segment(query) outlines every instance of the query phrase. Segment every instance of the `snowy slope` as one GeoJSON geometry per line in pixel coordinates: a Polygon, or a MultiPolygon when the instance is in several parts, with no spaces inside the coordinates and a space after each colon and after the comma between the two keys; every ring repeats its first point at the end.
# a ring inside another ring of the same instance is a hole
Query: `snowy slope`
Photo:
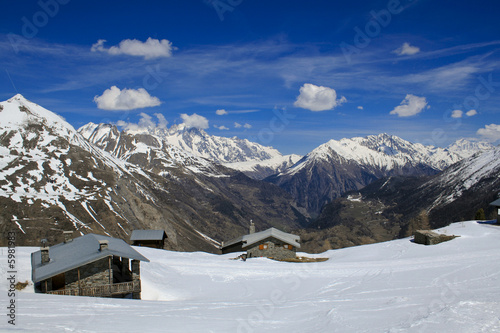
{"type": "MultiPolygon", "coordinates": [[[[1,214],[4,218],[18,220],[19,229],[24,233],[22,218],[30,217],[28,219],[43,217],[42,210],[50,211],[50,219],[57,225],[57,218],[62,218],[56,211],[62,211],[64,218],[70,220],[75,230],[99,230],[107,235],[108,231],[98,220],[98,216],[91,204],[103,199],[112,213],[123,222],[123,217],[113,209],[111,196],[114,192],[110,179],[111,175],[135,177],[133,175],[145,176],[144,172],[134,166],[116,158],[92,145],[61,117],[42,107],[25,99],[22,95],[18,95],[0,104],[0,196],[2,203],[8,205],[9,209],[4,209],[1,214]],[[32,214],[24,206],[36,211],[36,216],[23,216],[17,215],[22,211],[28,215],[32,214]],[[84,219],[75,215],[75,203],[84,214],[84,219]]],[[[140,182],[136,182],[138,189],[141,187],[140,182]]]]}
{"type": "MultiPolygon", "coordinates": [[[[141,264],[143,301],[32,294],[31,289],[16,294],[17,313],[15,330],[22,332],[281,332],[500,332],[500,253],[497,248],[500,241],[500,227],[471,221],[453,224],[439,231],[460,236],[452,241],[433,246],[417,245],[407,239],[330,251],[316,256],[330,258],[326,262],[307,264],[280,263],[266,259],[254,258],[245,262],[232,260],[237,254],[219,256],[202,253],[184,253],[138,248],[151,262],[141,264]]],[[[27,280],[30,276],[29,254],[36,248],[18,248],[18,280],[27,280]]],[[[3,264],[0,288],[7,291],[6,270],[3,264]]],[[[0,330],[10,328],[5,319],[0,322],[0,330]]],[[[6,261],[4,248],[2,261],[6,261]]]]}
{"type": "MultiPolygon", "coordinates": [[[[441,195],[433,202],[433,207],[452,202],[474,187],[476,187],[476,195],[479,195],[481,188],[498,183],[500,179],[500,146],[498,148],[486,151],[484,153],[467,158],[447,169],[443,173],[429,181],[420,187],[424,191],[431,188],[436,192],[440,191],[441,195]]],[[[492,195],[499,191],[495,187],[489,190],[492,195]]]]}

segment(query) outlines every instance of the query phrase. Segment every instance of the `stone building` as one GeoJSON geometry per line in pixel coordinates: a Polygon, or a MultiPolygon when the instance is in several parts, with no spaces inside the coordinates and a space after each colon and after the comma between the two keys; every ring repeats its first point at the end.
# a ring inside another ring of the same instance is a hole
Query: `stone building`
{"type": "Polygon", "coordinates": [[[255,232],[255,227],[252,222],[250,229],[250,233],[227,242],[222,242],[221,250],[223,254],[234,252],[246,251],[246,258],[259,257],[266,257],[280,260],[285,259],[295,258],[297,249],[300,248],[300,238],[299,236],[287,233],[274,228],[270,228],[264,231],[259,232],[255,232]]]}
{"type": "Polygon", "coordinates": [[[497,223],[499,223],[500,225],[500,198],[490,203],[490,205],[495,207],[496,212],[497,216],[497,223]]]}
{"type": "Polygon", "coordinates": [[[141,288],[140,273],[140,261],[150,261],[135,250],[123,240],[95,234],[89,234],[73,239],[71,233],[65,232],[65,242],[50,247],[44,246],[38,251],[31,254],[32,272],[32,278],[35,288],[35,292],[51,294],[104,297],[131,297],[135,299],[140,299],[141,288]]]}
{"type": "Polygon", "coordinates": [[[134,230],[131,235],[130,239],[132,243],[132,245],[137,246],[144,246],[153,248],[164,249],[165,241],[167,236],[164,230],[134,230]]]}

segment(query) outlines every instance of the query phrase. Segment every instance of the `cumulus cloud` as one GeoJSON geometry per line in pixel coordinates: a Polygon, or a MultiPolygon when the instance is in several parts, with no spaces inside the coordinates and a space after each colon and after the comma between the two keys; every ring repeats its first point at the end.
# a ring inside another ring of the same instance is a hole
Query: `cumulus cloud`
{"type": "MultiPolygon", "coordinates": [[[[451,116],[453,118],[463,118],[464,112],[460,110],[453,110],[451,116]]],[[[475,110],[469,110],[469,111],[465,113],[465,115],[469,117],[473,116],[477,114],[477,111],[475,110]]]]}
{"type": "Polygon", "coordinates": [[[412,47],[409,43],[405,42],[401,47],[392,52],[400,56],[407,55],[412,55],[416,54],[420,52],[420,48],[413,46],[412,47]]]}
{"type": "Polygon", "coordinates": [[[362,106],[358,106],[357,109],[362,110],[365,108],[362,106]]]}
{"type": "Polygon", "coordinates": [[[307,83],[300,88],[300,94],[294,104],[294,106],[306,109],[313,111],[321,111],[330,110],[338,106],[347,101],[344,96],[337,100],[337,94],[335,90],[331,88],[322,86],[317,86],[313,84],[307,83]]]}
{"type": "Polygon", "coordinates": [[[161,104],[161,101],[156,97],[151,96],[144,88],[134,89],[126,89],[121,90],[115,86],[112,87],[104,91],[102,95],[94,97],[94,101],[99,109],[108,110],[130,110],[157,106],[161,104]]]}
{"type": "Polygon", "coordinates": [[[113,55],[119,55],[124,54],[132,56],[138,56],[143,57],[146,59],[150,59],[164,57],[171,57],[174,48],[171,42],[165,39],[162,40],[154,39],[150,37],[144,42],[134,39],[126,39],[121,41],[118,46],[113,46],[109,48],[104,47],[105,40],[101,39],[96,43],[92,45],[91,50],[93,52],[104,52],[113,55]]]}
{"type": "Polygon", "coordinates": [[[157,117],[158,123],[149,115],[145,113],[140,113],[141,118],[138,123],[133,123],[127,122],[120,120],[115,124],[120,127],[121,127],[125,130],[136,132],[148,132],[148,130],[161,129],[166,129],[168,122],[162,114],[157,113],[153,114],[157,117]]]}
{"type": "Polygon", "coordinates": [[[454,110],[453,112],[452,110],[451,118],[462,118],[463,114],[463,111],[459,110],[454,110]]]}
{"type": "Polygon", "coordinates": [[[425,107],[429,108],[428,104],[425,97],[419,97],[411,94],[407,94],[404,100],[395,109],[390,112],[390,114],[395,114],[399,117],[408,117],[413,116],[421,112],[425,107]]]}
{"type": "Polygon", "coordinates": [[[242,126],[247,129],[248,129],[252,128],[252,125],[251,125],[247,123],[246,123],[242,126]]]}
{"type": "Polygon", "coordinates": [[[216,114],[221,116],[222,115],[227,115],[228,113],[226,110],[222,109],[218,109],[217,111],[216,109],[216,114]]]}
{"type": "Polygon", "coordinates": [[[220,126],[214,125],[214,128],[216,128],[220,130],[228,130],[230,129],[225,126],[223,125],[220,126]]]}
{"type": "Polygon", "coordinates": [[[180,115],[183,122],[187,128],[196,128],[205,129],[209,128],[209,123],[208,119],[195,113],[191,114],[193,115],[182,114],[180,115]]]}
{"type": "Polygon", "coordinates": [[[470,111],[466,112],[466,115],[470,117],[476,115],[477,115],[477,111],[473,109],[474,110],[468,110],[470,111]]]}
{"type": "Polygon", "coordinates": [[[240,123],[236,122],[234,122],[234,127],[237,128],[241,128],[242,126],[240,123]]]}
{"type": "Polygon", "coordinates": [[[500,140],[500,125],[496,124],[491,124],[489,125],[485,125],[485,127],[478,130],[477,134],[483,137],[483,139],[488,140],[486,141],[494,142],[500,140]]]}

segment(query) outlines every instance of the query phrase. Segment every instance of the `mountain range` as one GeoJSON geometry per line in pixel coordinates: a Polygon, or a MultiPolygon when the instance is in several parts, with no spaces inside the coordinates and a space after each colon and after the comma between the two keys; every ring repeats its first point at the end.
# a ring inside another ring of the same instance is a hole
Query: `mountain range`
{"type": "Polygon", "coordinates": [[[294,206],[292,197],[274,185],[252,179],[239,172],[183,151],[154,135],[110,132],[106,142],[102,141],[100,147],[92,143],[59,116],[17,94],[7,101],[0,103],[0,218],[1,232],[17,230],[18,245],[38,245],[41,238],[47,238],[50,244],[61,240],[63,230],[75,230],[81,234],[92,232],[114,236],[128,240],[131,231],[135,229],[165,229],[168,235],[170,249],[218,251],[218,241],[234,237],[247,231],[251,219],[260,228],[277,226],[285,230],[296,228],[305,218],[294,206]]]}
{"type": "Polygon", "coordinates": [[[311,215],[316,216],[321,210],[324,205],[347,192],[360,189],[378,179],[390,176],[416,176],[433,175],[438,173],[467,156],[470,156],[482,150],[492,149],[493,145],[486,143],[477,144],[466,140],[462,140],[445,149],[437,147],[411,143],[398,137],[386,134],[365,136],[350,139],[332,140],[320,146],[305,156],[295,165],[280,173],[265,180],[276,184],[291,194],[311,215]]]}
{"type": "MultiPolygon", "coordinates": [[[[129,134],[154,135],[163,141],[180,150],[242,172],[252,178],[261,179],[282,171],[296,163],[302,156],[293,154],[289,155],[282,155],[278,150],[255,143],[248,140],[235,137],[230,138],[210,135],[202,129],[192,127],[188,127],[184,124],[176,124],[169,128],[152,126],[137,126],[133,129],[125,129],[124,132],[129,134]]],[[[117,127],[112,125],[88,123],[77,130],[90,141],[98,145],[107,144],[108,140],[112,141],[119,131],[117,127]]]]}
{"type": "MultiPolygon", "coordinates": [[[[402,234],[405,226],[396,216],[412,216],[423,209],[431,210],[431,218],[446,214],[447,209],[457,202],[462,205],[481,188],[486,189],[474,199],[474,208],[494,196],[495,188],[487,186],[494,177],[487,170],[496,170],[495,147],[490,144],[462,139],[445,148],[415,144],[388,134],[329,141],[302,157],[297,155],[282,155],[278,150],[242,139],[212,136],[200,129],[187,127],[183,124],[166,127],[139,127],[120,129],[112,124],[88,124],[76,130],[62,118],[18,94],[7,101],[0,103],[0,204],[3,208],[0,213],[1,231],[18,230],[20,244],[34,245],[43,237],[53,242],[60,240],[58,230],[75,230],[81,233],[95,232],[127,239],[133,229],[165,229],[169,237],[169,248],[179,250],[200,250],[216,252],[219,242],[245,233],[252,219],[259,229],[274,226],[289,232],[302,230],[308,227],[325,230],[339,225],[339,217],[346,216],[343,208],[354,205],[380,219],[367,231],[366,223],[351,224],[344,231],[350,240],[337,240],[339,244],[347,245],[395,238],[402,234]],[[386,182],[393,189],[389,196],[382,185],[386,182]],[[466,170],[480,170],[465,178],[466,170]],[[494,154],[480,163],[475,159],[494,154]]],[[[311,250],[329,246],[315,243],[311,250]]]]}

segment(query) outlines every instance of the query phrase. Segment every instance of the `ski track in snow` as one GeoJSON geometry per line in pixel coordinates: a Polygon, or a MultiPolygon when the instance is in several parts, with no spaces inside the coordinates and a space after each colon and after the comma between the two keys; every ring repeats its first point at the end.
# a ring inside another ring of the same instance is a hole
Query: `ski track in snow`
{"type": "MultiPolygon", "coordinates": [[[[249,259],[245,262],[233,259],[239,254],[216,255],[199,252],[191,253],[165,251],[146,248],[135,248],[152,261],[141,265],[143,300],[111,299],[34,294],[31,288],[16,295],[17,308],[16,331],[27,332],[303,332],[500,332],[500,253],[497,248],[500,241],[500,227],[471,222],[453,224],[439,231],[462,236],[432,247],[415,244],[406,239],[336,250],[309,256],[328,257],[329,261],[317,263],[284,263],[262,258],[249,259]]],[[[18,281],[30,280],[30,253],[38,249],[18,247],[17,251],[18,259],[18,281]]],[[[5,318],[0,324],[0,332],[8,328],[5,318]]],[[[2,289],[7,291],[7,281],[3,278],[0,283],[2,289]]],[[[6,274],[5,264],[1,273],[6,274]]],[[[2,252],[5,260],[6,248],[2,252]]]]}

